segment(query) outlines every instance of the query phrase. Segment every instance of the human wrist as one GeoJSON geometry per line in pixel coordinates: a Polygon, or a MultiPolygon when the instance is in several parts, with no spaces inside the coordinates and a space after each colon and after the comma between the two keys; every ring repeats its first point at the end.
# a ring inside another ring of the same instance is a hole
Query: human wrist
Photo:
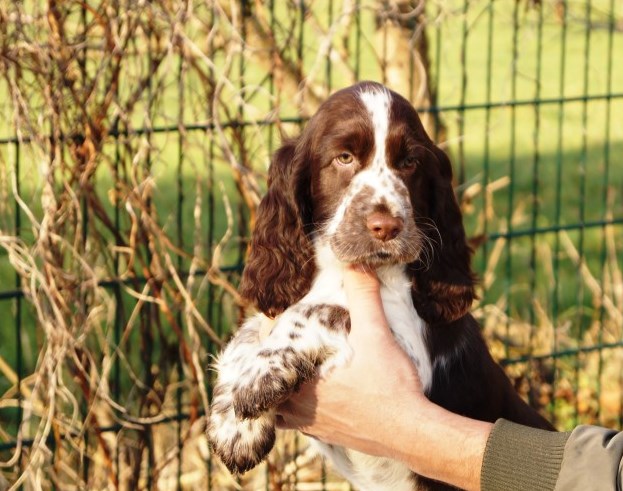
{"type": "Polygon", "coordinates": [[[421,393],[411,394],[410,410],[403,406],[395,421],[399,427],[394,430],[388,456],[402,461],[417,474],[465,489],[472,490],[480,490],[480,472],[487,441],[493,424],[470,419],[450,412],[428,400],[421,393]]]}

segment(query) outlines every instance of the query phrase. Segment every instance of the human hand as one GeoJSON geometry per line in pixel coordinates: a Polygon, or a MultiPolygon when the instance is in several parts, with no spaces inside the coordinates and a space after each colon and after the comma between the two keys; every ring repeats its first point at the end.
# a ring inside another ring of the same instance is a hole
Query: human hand
{"type": "Polygon", "coordinates": [[[375,272],[366,267],[353,265],[345,271],[345,287],[351,319],[351,332],[348,339],[354,353],[351,361],[347,366],[335,368],[329,375],[306,384],[279,408],[278,426],[282,428],[297,429],[324,442],[348,447],[373,455],[389,456],[391,448],[385,448],[387,419],[394,419],[396,409],[407,408],[412,412],[414,401],[426,403],[419,377],[411,361],[394,339],[387,323],[380,296],[380,285],[375,272]],[[384,403],[391,398],[391,404],[384,403]]]}
{"type": "Polygon", "coordinates": [[[345,286],[351,321],[351,331],[348,340],[354,352],[350,364],[336,368],[324,378],[319,378],[305,385],[278,409],[278,427],[289,429],[297,429],[323,442],[353,449],[371,455],[391,458],[402,461],[416,473],[469,490],[480,490],[480,471],[486,443],[493,424],[474,420],[454,414],[430,402],[424,395],[421,382],[414,365],[392,336],[384,313],[380,295],[380,285],[375,273],[361,266],[352,266],[345,271],[345,286]]]}

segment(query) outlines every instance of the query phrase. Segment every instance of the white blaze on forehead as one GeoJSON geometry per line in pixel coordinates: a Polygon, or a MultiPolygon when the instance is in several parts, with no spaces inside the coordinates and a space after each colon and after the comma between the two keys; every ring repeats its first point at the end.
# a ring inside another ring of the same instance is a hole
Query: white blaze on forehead
{"type": "Polygon", "coordinates": [[[389,129],[391,95],[388,89],[370,87],[360,90],[359,96],[369,114],[374,134],[374,153],[371,164],[356,174],[350,184],[347,192],[343,198],[334,215],[328,222],[325,231],[328,235],[335,233],[338,229],[352,200],[365,188],[372,191],[371,195],[367,197],[372,205],[382,203],[389,208],[390,213],[395,216],[405,218],[407,209],[410,205],[407,198],[408,194],[404,184],[387,165],[386,156],[386,140],[389,129]]]}
{"type": "Polygon", "coordinates": [[[361,91],[359,95],[370,115],[374,131],[375,145],[375,152],[372,164],[375,167],[382,166],[385,161],[385,144],[388,132],[389,122],[389,115],[391,100],[391,95],[385,88],[379,89],[369,88],[361,91]]]}
{"type": "Polygon", "coordinates": [[[384,202],[395,216],[401,216],[401,211],[404,207],[401,199],[396,196],[396,190],[405,186],[389,168],[386,155],[386,141],[388,136],[390,120],[391,94],[385,87],[370,87],[361,90],[359,95],[370,116],[374,134],[374,154],[370,166],[357,175],[357,184],[361,187],[368,185],[375,191],[373,199],[377,202],[384,202]]]}

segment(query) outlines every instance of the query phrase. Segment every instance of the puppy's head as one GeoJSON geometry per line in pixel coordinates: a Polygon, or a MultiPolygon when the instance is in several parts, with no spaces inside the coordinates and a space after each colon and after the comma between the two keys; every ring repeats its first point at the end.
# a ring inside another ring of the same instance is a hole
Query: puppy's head
{"type": "Polygon", "coordinates": [[[252,300],[268,315],[275,315],[300,299],[309,289],[315,271],[312,238],[327,240],[338,259],[346,262],[376,264],[406,263],[413,280],[413,298],[420,315],[430,323],[450,322],[465,314],[473,301],[473,276],[470,269],[470,252],[466,244],[460,212],[452,188],[452,171],[448,158],[428,137],[415,110],[407,100],[379,84],[364,82],[335,93],[320,108],[297,139],[286,142],[274,156],[269,173],[269,191],[260,206],[250,254],[241,285],[242,294],[252,300]]]}

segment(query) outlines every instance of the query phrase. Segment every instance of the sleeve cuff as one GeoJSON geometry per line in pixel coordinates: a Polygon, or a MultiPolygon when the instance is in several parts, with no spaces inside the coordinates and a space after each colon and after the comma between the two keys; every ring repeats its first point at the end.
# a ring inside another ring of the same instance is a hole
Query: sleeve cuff
{"type": "Polygon", "coordinates": [[[565,445],[570,433],[559,433],[536,429],[513,423],[502,418],[496,422],[488,439],[483,460],[481,472],[481,490],[486,491],[514,491],[551,490],[555,488],[563,457],[565,445]]]}

